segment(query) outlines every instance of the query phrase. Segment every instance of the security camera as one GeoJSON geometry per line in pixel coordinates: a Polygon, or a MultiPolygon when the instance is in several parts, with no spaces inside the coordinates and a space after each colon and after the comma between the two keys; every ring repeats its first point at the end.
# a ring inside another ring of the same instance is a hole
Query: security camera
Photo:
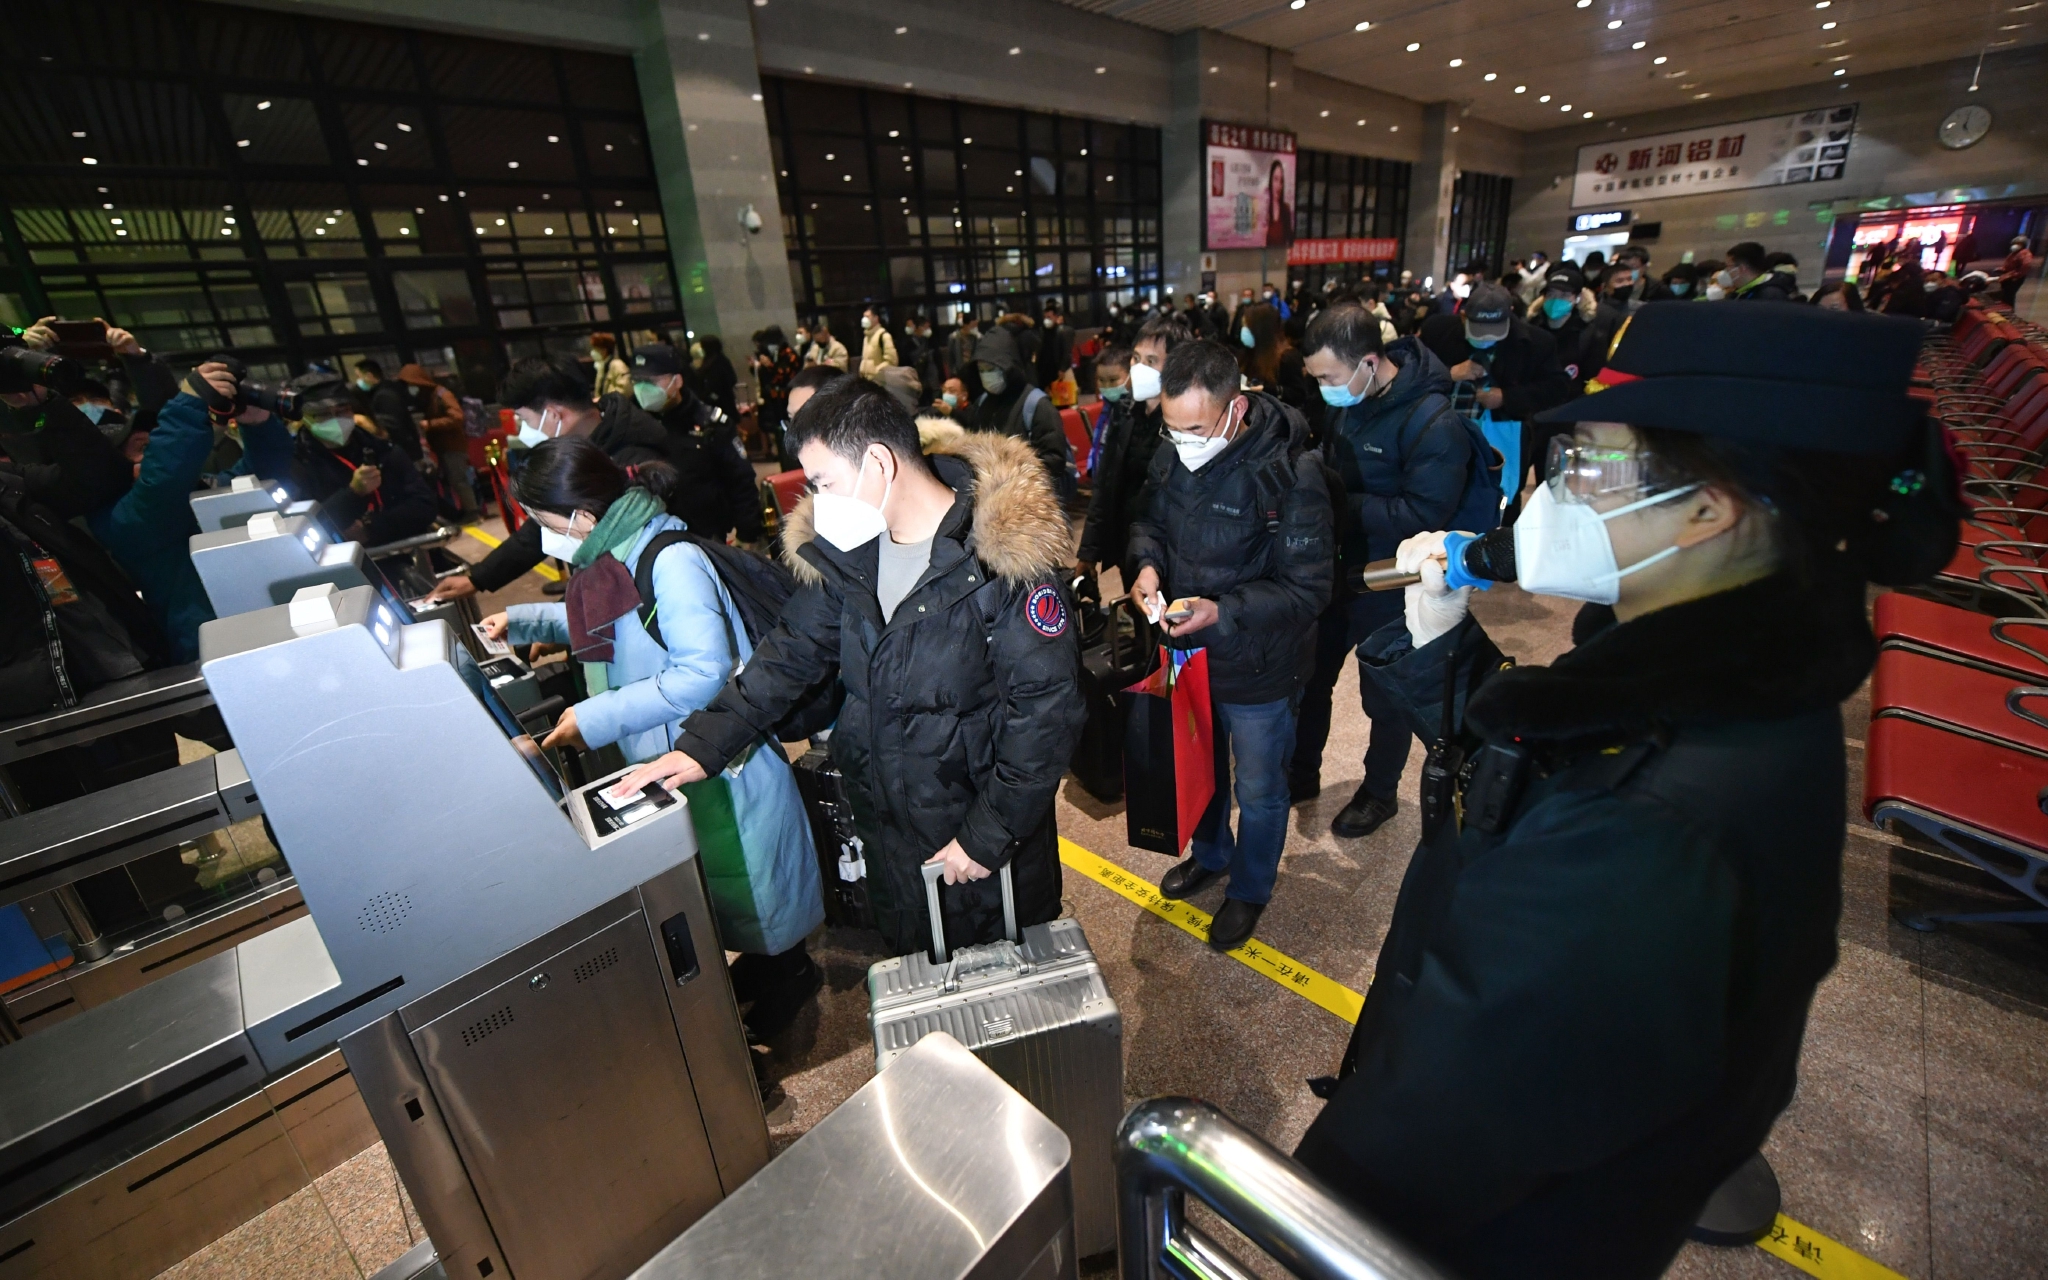
{"type": "Polygon", "coordinates": [[[738,219],[744,230],[750,234],[759,234],[763,227],[763,220],[751,202],[739,211],[738,219]]]}

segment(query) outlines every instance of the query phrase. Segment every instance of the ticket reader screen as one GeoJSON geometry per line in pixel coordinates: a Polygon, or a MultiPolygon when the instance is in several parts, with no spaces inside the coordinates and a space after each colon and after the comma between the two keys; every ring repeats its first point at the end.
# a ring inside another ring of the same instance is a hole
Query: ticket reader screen
{"type": "Polygon", "coordinates": [[[609,796],[610,787],[594,787],[583,794],[595,830],[601,835],[608,835],[640,822],[675,804],[675,797],[658,783],[650,783],[636,795],[614,800],[609,796]]]}
{"type": "Polygon", "coordinates": [[[464,647],[457,645],[453,647],[453,660],[464,683],[484,706],[554,800],[559,803],[567,792],[559,773],[499,696],[494,686],[500,680],[513,678],[502,672],[488,672],[477,664],[464,647]]]}

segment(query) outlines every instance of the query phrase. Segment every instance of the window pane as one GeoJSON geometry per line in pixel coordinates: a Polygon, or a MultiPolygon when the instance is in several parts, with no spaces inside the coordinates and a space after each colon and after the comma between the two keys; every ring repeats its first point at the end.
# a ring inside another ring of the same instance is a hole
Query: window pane
{"type": "Polygon", "coordinates": [[[309,280],[287,282],[285,288],[294,315],[303,331],[309,334],[346,334],[379,330],[374,299],[366,276],[358,274],[318,275],[309,280]]]}
{"type": "Polygon", "coordinates": [[[614,277],[617,283],[623,310],[628,313],[674,310],[676,306],[676,296],[668,263],[663,260],[635,263],[621,263],[614,266],[614,277]]]}
{"type": "Polygon", "coordinates": [[[392,278],[404,323],[410,329],[471,326],[479,321],[467,274],[459,270],[395,271],[392,278]]]}

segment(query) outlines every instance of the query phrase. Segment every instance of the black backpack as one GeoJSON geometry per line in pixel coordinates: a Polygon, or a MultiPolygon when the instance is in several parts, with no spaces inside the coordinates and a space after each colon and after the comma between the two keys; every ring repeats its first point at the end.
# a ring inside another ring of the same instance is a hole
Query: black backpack
{"type": "MultiPolygon", "coordinates": [[[[757,647],[777,625],[784,606],[797,589],[796,578],[787,568],[766,556],[683,530],[670,530],[656,534],[642,551],[635,574],[635,587],[641,602],[637,617],[651,639],[665,648],[657,614],[652,571],[661,551],[679,543],[693,544],[706,555],[735,605],[751,645],[757,647]]],[[[830,728],[838,716],[845,692],[835,672],[806,693],[774,729],[778,741],[797,742],[830,728]]]]}

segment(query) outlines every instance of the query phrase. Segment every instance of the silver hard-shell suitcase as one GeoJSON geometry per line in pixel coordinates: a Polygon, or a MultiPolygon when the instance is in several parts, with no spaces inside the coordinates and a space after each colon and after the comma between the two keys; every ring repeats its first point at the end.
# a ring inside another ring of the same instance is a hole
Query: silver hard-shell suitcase
{"type": "Polygon", "coordinates": [[[870,1018],[878,1071],[931,1031],[951,1034],[1062,1129],[1070,1140],[1077,1252],[1084,1257],[1116,1248],[1112,1140],[1124,1109],[1120,1014],[1078,921],[1062,919],[1017,930],[1011,868],[1000,869],[1006,940],[948,953],[939,902],[940,865],[926,864],[923,870],[938,964],[921,952],[881,961],[869,969],[870,1018]]]}

